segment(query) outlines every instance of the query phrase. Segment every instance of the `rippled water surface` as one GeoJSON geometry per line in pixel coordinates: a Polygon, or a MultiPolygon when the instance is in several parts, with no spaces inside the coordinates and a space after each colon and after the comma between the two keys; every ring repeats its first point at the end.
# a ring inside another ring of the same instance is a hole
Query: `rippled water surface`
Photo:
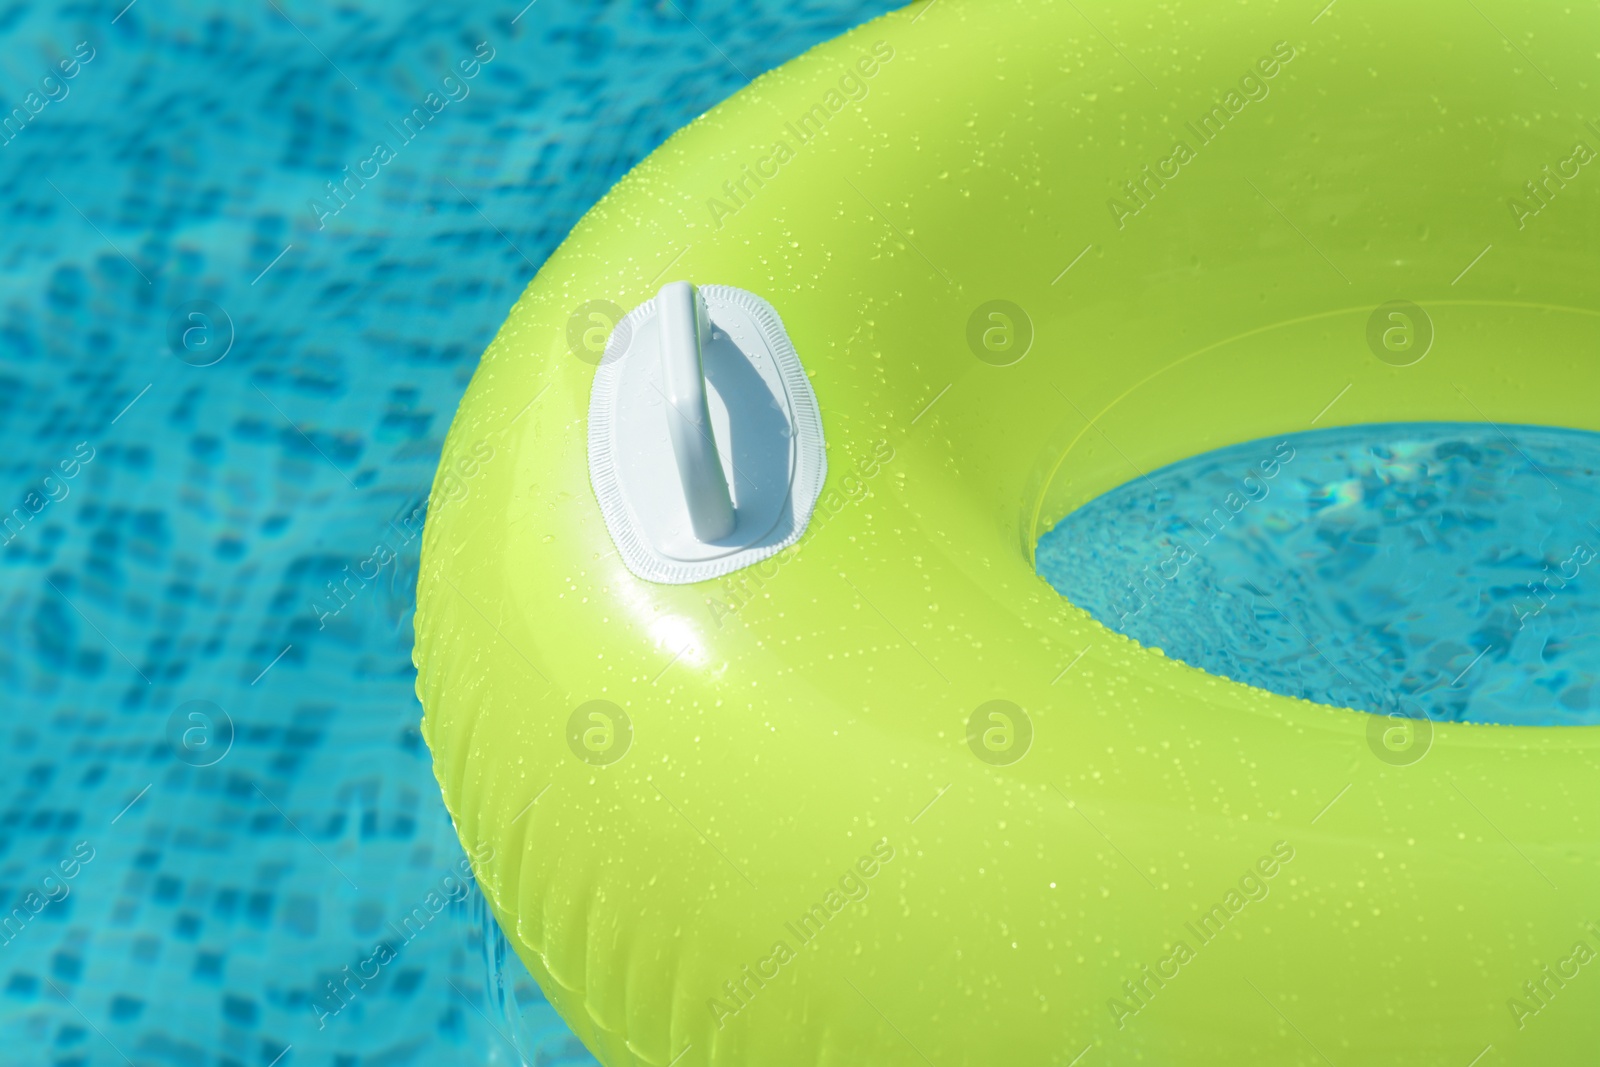
{"type": "Polygon", "coordinates": [[[1342,427],[1248,442],[1194,457],[1150,473],[1087,503],[1039,539],[1037,568],[1053,587],[1108,626],[1193,666],[1268,690],[1339,706],[1446,721],[1547,725],[1600,724],[1600,434],[1562,429],[1472,424],[1418,423],[1342,427]]]}
{"type": "Polygon", "coordinates": [[[674,131],[766,70],[891,6],[854,0],[634,3],[552,0],[479,3],[141,0],[23,3],[0,6],[0,180],[8,213],[0,248],[0,513],[0,796],[0,1063],[8,1067],[429,1067],[594,1063],[484,920],[421,740],[410,653],[419,535],[444,432],[480,354],[543,259],[618,177],[674,131]]]}

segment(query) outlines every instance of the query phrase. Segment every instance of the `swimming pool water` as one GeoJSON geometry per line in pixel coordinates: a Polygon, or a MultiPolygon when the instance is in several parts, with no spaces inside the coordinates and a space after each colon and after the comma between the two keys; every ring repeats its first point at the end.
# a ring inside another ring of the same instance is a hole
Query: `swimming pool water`
{"type": "Polygon", "coordinates": [[[1073,511],[1038,541],[1037,569],[1055,589],[1106,625],[1187,664],[1264,689],[1341,707],[1441,721],[1543,725],[1600,724],[1600,434],[1555,428],[1438,423],[1355,426],[1283,435],[1204,453],[1137,478],[1073,511]]]}
{"type": "Polygon", "coordinates": [[[0,534],[0,791],[0,917],[0,1064],[67,1067],[349,1067],[593,1063],[484,921],[418,731],[410,626],[420,529],[443,435],[477,358],[540,263],[608,186],[672,132],[761,72],[891,6],[877,1],[600,3],[559,0],[463,6],[347,0],[341,4],[94,0],[79,4],[10,3],[0,8],[0,114],[40,91],[51,98],[0,146],[6,225],[0,244],[0,501],[10,522],[0,534]],[[433,92],[443,102],[414,137],[394,130],[433,92]],[[75,56],[73,76],[40,89],[42,77],[75,56]]]}

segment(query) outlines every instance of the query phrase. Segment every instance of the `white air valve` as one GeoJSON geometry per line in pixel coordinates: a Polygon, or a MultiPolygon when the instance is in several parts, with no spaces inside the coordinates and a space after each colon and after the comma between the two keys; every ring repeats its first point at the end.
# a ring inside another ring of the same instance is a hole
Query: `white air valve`
{"type": "Polygon", "coordinates": [[[588,445],[591,480],[609,531],[624,563],[638,578],[682,585],[724,575],[764,559],[796,541],[807,526],[826,475],[826,454],[818,405],[805,372],[775,310],[763,299],[742,289],[675,281],[623,318],[611,335],[591,390],[588,445]]]}

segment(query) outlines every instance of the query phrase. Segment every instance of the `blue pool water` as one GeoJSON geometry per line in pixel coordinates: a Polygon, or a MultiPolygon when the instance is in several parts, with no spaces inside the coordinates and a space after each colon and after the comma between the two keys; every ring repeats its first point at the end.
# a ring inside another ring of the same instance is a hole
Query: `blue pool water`
{"type": "Polygon", "coordinates": [[[1052,586],[1107,626],[1193,666],[1262,688],[1327,704],[1438,721],[1547,725],[1600,724],[1600,435],[1552,428],[1425,423],[1349,427],[1288,435],[1231,446],[1159,469],[1085,504],[1039,540],[1036,567],[1052,586]]]}
{"type": "Polygon", "coordinates": [[[443,434],[479,354],[534,271],[590,204],[665,136],[763,71],[891,6],[878,2],[512,0],[483,4],[96,1],[0,5],[0,115],[22,106],[29,119],[0,143],[6,233],[0,240],[0,499],[10,520],[0,535],[1,791],[0,1064],[303,1067],[592,1063],[512,959],[490,979],[485,957],[503,950],[457,866],[462,858],[420,739],[409,647],[419,528],[443,434]],[[409,140],[394,129],[433,93],[440,106],[409,140]],[[326,188],[348,169],[370,176],[337,199],[326,188]],[[393,157],[369,165],[381,140],[393,157]]]}

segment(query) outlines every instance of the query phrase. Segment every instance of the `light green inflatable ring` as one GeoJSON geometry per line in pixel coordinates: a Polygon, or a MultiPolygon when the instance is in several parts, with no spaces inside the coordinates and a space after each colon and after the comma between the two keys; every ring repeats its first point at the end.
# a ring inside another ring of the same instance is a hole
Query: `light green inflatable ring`
{"type": "Polygon", "coordinates": [[[1080,503],[1154,468],[1223,445],[1318,427],[1405,420],[1487,420],[1600,429],[1596,248],[1600,232],[1600,12],[1591,5],[1281,3],[935,0],[882,18],[771,72],[673,137],[598,203],[538,274],[483,357],[450,432],[427,526],[416,621],[417,686],[441,790],[503,930],[562,1015],[607,1066],[1329,1065],[1593,1065],[1600,1039],[1600,730],[1403,723],[1292,699],[1205,674],[1103,629],[1034,574],[1035,539],[1080,503]],[[794,547],[726,578],[682,586],[639,581],[618,560],[590,485],[585,430],[594,359],[584,331],[677,278],[750,289],[776,307],[813,382],[828,443],[828,476],[812,525],[794,547]]]}

